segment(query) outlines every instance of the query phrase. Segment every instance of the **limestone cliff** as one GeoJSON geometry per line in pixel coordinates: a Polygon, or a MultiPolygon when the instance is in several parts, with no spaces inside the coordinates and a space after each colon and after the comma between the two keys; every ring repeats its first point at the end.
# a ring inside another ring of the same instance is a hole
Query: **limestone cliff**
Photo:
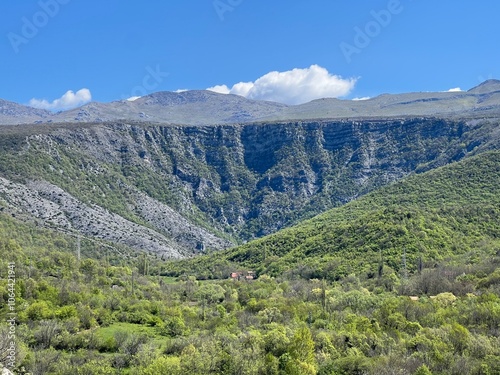
{"type": "Polygon", "coordinates": [[[498,145],[498,126],[495,120],[460,121],[428,118],[351,121],[313,121],[195,126],[185,126],[116,122],[96,124],[82,124],[21,127],[2,127],[0,162],[0,200],[7,209],[42,220],[46,224],[141,250],[154,252],[170,257],[182,257],[204,251],[221,249],[243,241],[273,232],[297,221],[345,203],[369,191],[413,173],[431,169],[498,145]]]}

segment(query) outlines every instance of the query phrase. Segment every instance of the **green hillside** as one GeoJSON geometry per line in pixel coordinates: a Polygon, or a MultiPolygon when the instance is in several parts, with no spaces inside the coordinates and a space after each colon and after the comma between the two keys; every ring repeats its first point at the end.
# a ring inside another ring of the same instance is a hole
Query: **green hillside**
{"type": "Polygon", "coordinates": [[[491,152],[421,175],[417,175],[294,227],[238,248],[208,257],[166,263],[143,256],[136,257],[125,248],[111,250],[106,243],[81,237],[82,258],[76,257],[77,239],[0,214],[0,315],[7,317],[14,305],[14,332],[9,322],[0,327],[0,363],[14,369],[16,374],[51,375],[155,375],[159,374],[220,375],[308,375],[471,374],[500,374],[500,272],[498,200],[500,152],[491,152]],[[251,282],[228,280],[228,271],[255,268],[261,276],[251,282]],[[14,343],[16,360],[12,368],[9,360],[10,342],[14,343]],[[13,269],[16,280],[14,290],[9,283],[9,273],[13,269]],[[224,278],[220,280],[198,280],[186,272],[205,278],[224,278]],[[406,252],[407,271],[402,268],[404,248],[406,252]],[[16,334],[14,341],[7,340],[12,331],[16,334]]]}
{"type": "Polygon", "coordinates": [[[170,265],[171,273],[193,272],[199,275],[213,275],[215,270],[223,270],[230,266],[255,269],[259,274],[280,275],[286,272],[297,272],[307,277],[335,280],[351,273],[362,274],[368,276],[382,272],[381,267],[405,273],[403,264],[406,257],[406,272],[412,273],[424,264],[430,264],[445,258],[478,250],[492,252],[500,248],[500,152],[490,152],[419,175],[413,175],[401,181],[292,227],[234,249],[188,261],[175,262],[170,265]]]}

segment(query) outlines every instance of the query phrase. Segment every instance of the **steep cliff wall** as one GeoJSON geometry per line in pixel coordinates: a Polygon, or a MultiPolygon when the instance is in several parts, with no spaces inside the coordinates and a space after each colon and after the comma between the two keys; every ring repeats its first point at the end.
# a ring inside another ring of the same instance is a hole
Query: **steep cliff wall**
{"type": "MultiPolygon", "coordinates": [[[[470,122],[421,118],[365,121],[320,121],[209,126],[169,126],[117,123],[54,126],[45,128],[5,128],[1,142],[3,151],[0,155],[0,176],[29,188],[35,197],[51,200],[48,186],[53,186],[53,190],[99,212],[101,222],[110,221],[109,228],[99,225],[82,227],[83,219],[67,208],[61,198],[57,203],[59,212],[67,218],[61,222],[87,234],[113,242],[119,240],[132,247],[180,257],[209,249],[221,249],[235,243],[268,234],[302,219],[347,202],[362,194],[412,173],[430,169],[496,146],[496,122],[470,122]],[[129,236],[111,234],[113,227],[122,228],[142,240],[134,242],[129,236]],[[44,186],[43,194],[37,187],[44,186]]],[[[6,204],[15,205],[14,191],[4,188],[1,193],[6,204]]]]}

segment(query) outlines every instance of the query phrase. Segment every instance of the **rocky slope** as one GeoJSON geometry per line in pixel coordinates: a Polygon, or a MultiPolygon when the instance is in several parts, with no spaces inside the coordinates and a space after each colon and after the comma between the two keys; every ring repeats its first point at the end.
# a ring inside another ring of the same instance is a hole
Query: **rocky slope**
{"type": "Polygon", "coordinates": [[[430,118],[397,119],[354,121],[313,121],[262,123],[241,125],[182,126],[119,122],[88,124],[37,125],[0,128],[0,165],[1,187],[0,202],[15,214],[39,219],[46,224],[92,237],[172,257],[182,257],[202,251],[215,250],[270,233],[303,219],[348,202],[361,195],[412,173],[428,170],[499,146],[500,132],[497,120],[476,120],[464,121],[430,118]]]}
{"type": "Polygon", "coordinates": [[[84,203],[62,189],[43,180],[29,181],[25,184],[16,183],[0,177],[0,200],[3,204],[2,210],[30,221],[34,219],[42,225],[66,233],[99,239],[107,242],[119,244],[138,250],[146,250],[166,258],[180,258],[192,255],[197,250],[203,250],[205,246],[215,249],[220,249],[230,246],[229,242],[220,239],[200,228],[192,224],[170,208],[156,201],[139,192],[135,192],[135,201],[141,211],[147,225],[140,225],[124,218],[100,206],[84,203]]]}
{"type": "Polygon", "coordinates": [[[7,124],[19,124],[26,123],[43,122],[50,121],[54,115],[53,113],[45,110],[41,110],[0,99],[0,125],[7,124]]]}

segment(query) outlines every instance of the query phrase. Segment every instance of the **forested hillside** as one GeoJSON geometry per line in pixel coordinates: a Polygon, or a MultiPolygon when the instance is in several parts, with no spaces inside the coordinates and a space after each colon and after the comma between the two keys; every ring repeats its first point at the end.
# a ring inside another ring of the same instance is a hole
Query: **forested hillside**
{"type": "MultiPolygon", "coordinates": [[[[77,259],[78,239],[20,222],[7,215],[0,215],[1,313],[6,316],[9,306],[8,270],[15,269],[15,339],[18,373],[71,375],[78,374],[200,374],[496,374],[500,373],[500,304],[498,192],[500,152],[491,152],[421,175],[416,175],[297,226],[218,255],[220,260],[210,257],[172,263],[123,250],[121,255],[87,239],[80,239],[81,259],[77,259]],[[230,280],[227,270],[246,272],[254,266],[259,275],[257,281],[230,280]],[[199,280],[209,268],[216,280],[199,280]],[[177,272],[179,277],[163,276],[177,272]]],[[[7,326],[1,333],[0,359],[5,363],[9,330],[7,326]]]]}
{"type": "Polygon", "coordinates": [[[295,226],[236,248],[187,262],[171,262],[172,274],[185,272],[184,266],[200,275],[215,275],[214,270],[223,268],[232,262],[256,270],[260,274],[279,275],[289,271],[298,272],[306,276],[335,280],[351,273],[370,275],[383,273],[386,268],[398,272],[414,272],[426,264],[432,264],[437,261],[476,250],[493,251],[500,246],[500,151],[490,152],[419,175],[414,175],[295,226]]]}

